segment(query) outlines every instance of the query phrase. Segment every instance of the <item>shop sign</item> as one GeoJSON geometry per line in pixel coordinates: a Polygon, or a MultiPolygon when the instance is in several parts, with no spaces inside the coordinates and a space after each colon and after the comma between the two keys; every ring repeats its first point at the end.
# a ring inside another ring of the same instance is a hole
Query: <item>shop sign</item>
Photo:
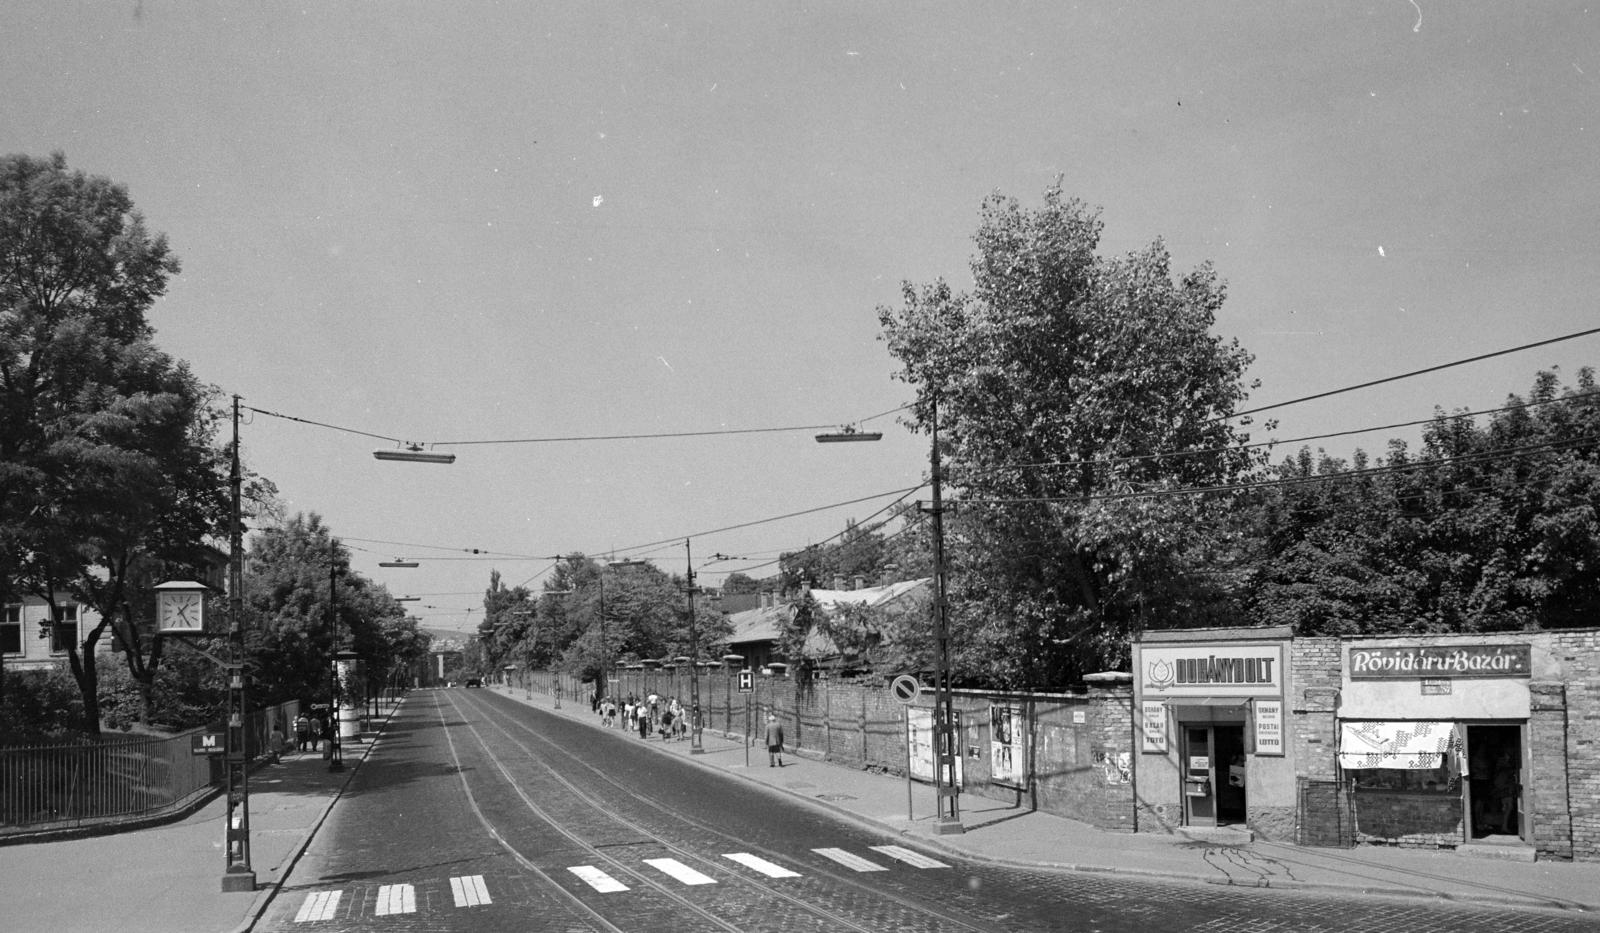
{"type": "Polygon", "coordinates": [[[1143,701],[1141,705],[1142,751],[1146,753],[1165,753],[1167,749],[1167,727],[1166,704],[1160,701],[1143,701]]]}
{"type": "Polygon", "coordinates": [[[1175,697],[1282,696],[1282,651],[1279,645],[1218,645],[1146,646],[1140,651],[1142,692],[1146,696],[1175,697]]]}
{"type": "Polygon", "coordinates": [[[1527,644],[1503,645],[1397,646],[1363,648],[1351,647],[1349,653],[1349,675],[1351,680],[1434,680],[1445,678],[1531,678],[1531,647],[1527,644]]]}
{"type": "Polygon", "coordinates": [[[1255,755],[1260,756],[1284,756],[1283,705],[1282,700],[1265,700],[1257,699],[1252,703],[1253,709],[1255,755]]]}

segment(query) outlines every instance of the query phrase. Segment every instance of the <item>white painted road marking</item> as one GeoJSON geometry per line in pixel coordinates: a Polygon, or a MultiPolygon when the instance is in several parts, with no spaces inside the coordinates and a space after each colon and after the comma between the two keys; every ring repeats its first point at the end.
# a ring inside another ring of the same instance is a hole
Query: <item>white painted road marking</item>
{"type": "Polygon", "coordinates": [[[592,866],[577,866],[567,869],[600,893],[611,893],[629,890],[626,886],[599,869],[592,866]]]}
{"type": "Polygon", "coordinates": [[[857,872],[884,871],[889,869],[840,848],[821,848],[811,850],[857,872]]]}
{"type": "Polygon", "coordinates": [[[450,881],[456,907],[466,907],[486,905],[492,903],[481,875],[452,877],[450,881]]]}
{"type": "Polygon", "coordinates": [[[664,858],[660,859],[646,859],[645,863],[687,885],[697,885],[716,884],[715,880],[674,859],[664,858]]]}
{"type": "Polygon", "coordinates": [[[295,923],[329,920],[334,919],[342,892],[336,891],[315,892],[308,894],[295,918],[295,923]]]}
{"type": "Polygon", "coordinates": [[[914,851],[898,846],[886,845],[868,847],[873,850],[918,868],[948,868],[948,865],[914,851]]]}
{"type": "Polygon", "coordinates": [[[375,910],[376,916],[384,916],[395,914],[413,913],[416,911],[414,886],[409,884],[380,885],[375,910]]]}
{"type": "Polygon", "coordinates": [[[800,877],[800,874],[759,857],[749,853],[732,853],[723,855],[723,857],[746,866],[769,877],[777,878],[800,877]]]}

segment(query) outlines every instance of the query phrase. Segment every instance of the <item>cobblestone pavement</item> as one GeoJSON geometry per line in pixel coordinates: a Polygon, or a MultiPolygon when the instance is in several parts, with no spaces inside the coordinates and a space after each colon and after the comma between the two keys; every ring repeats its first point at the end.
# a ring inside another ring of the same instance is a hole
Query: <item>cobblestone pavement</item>
{"type": "Polygon", "coordinates": [[[1600,931],[1597,919],[1572,912],[1500,908],[1322,892],[1282,891],[1000,865],[929,850],[898,834],[851,821],[644,747],[642,743],[509,702],[488,692],[435,692],[414,697],[352,783],[257,930],[522,930],[937,931],[1346,931],[1600,931]]]}

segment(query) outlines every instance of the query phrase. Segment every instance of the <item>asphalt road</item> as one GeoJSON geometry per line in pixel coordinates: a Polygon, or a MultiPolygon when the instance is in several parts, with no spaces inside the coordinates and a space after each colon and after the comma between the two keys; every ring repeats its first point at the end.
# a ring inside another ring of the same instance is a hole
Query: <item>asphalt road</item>
{"type": "Polygon", "coordinates": [[[1495,931],[1595,931],[1596,921],[1555,912],[1502,910],[1357,896],[1343,897],[1009,867],[918,851],[903,838],[842,820],[835,813],[649,749],[636,735],[575,723],[482,690],[414,691],[255,929],[290,931],[780,931],[1162,931],[1495,931]]]}

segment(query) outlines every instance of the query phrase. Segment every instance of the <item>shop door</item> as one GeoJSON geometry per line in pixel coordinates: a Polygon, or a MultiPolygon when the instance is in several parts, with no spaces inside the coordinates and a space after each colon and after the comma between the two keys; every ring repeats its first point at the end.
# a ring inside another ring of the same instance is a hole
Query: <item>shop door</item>
{"type": "Polygon", "coordinates": [[[1209,726],[1184,725],[1182,729],[1183,745],[1181,755],[1185,826],[1217,826],[1213,758],[1214,742],[1213,729],[1209,726]]]}
{"type": "Polygon", "coordinates": [[[1214,783],[1217,825],[1242,824],[1247,823],[1247,804],[1246,795],[1247,781],[1243,726],[1218,724],[1213,727],[1213,757],[1216,768],[1214,783]]]}
{"type": "Polygon", "coordinates": [[[1466,731],[1469,778],[1468,788],[1470,837],[1476,839],[1491,836],[1523,836],[1523,746],[1520,726],[1468,725],[1466,731]]]}

